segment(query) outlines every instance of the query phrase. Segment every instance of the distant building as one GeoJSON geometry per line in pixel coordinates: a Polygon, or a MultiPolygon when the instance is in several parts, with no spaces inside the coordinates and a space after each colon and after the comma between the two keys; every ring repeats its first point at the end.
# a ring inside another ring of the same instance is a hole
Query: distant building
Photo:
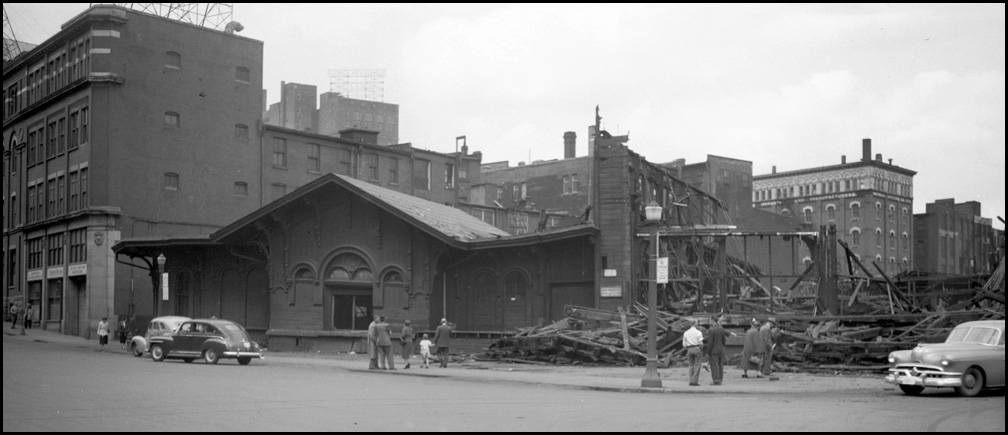
{"type": "Polygon", "coordinates": [[[280,101],[269,105],[263,112],[263,120],[265,124],[295,130],[339,137],[341,131],[349,129],[372,131],[377,133],[377,144],[383,146],[399,144],[399,107],[395,104],[349,98],[334,92],[327,92],[317,96],[317,86],[303,84],[282,82],[280,101]]]}
{"type": "Polygon", "coordinates": [[[996,269],[1000,260],[997,231],[992,227],[992,219],[981,217],[981,204],[975,200],[957,204],[954,199],[942,199],[926,205],[926,213],[914,215],[915,270],[929,274],[963,275],[982,274],[990,274],[996,269]]]}
{"type": "Polygon", "coordinates": [[[912,270],[914,266],[913,228],[911,221],[913,206],[913,178],[917,172],[882,161],[882,153],[871,158],[871,139],[864,139],[862,143],[862,160],[849,163],[844,155],[839,165],[828,166],[778,173],[775,166],[772,173],[753,177],[753,201],[757,209],[788,216],[795,216],[810,228],[833,224],[837,227],[838,239],[846,242],[861,261],[872,271],[870,263],[875,262],[890,275],[912,270]]]}

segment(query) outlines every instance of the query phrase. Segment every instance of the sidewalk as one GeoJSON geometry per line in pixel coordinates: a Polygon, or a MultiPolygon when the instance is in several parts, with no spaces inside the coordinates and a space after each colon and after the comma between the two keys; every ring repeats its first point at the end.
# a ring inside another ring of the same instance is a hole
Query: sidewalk
{"type": "MultiPolygon", "coordinates": [[[[792,394],[810,392],[832,392],[844,394],[876,393],[893,390],[892,386],[883,383],[881,375],[868,376],[846,375],[817,375],[801,373],[783,373],[775,374],[780,380],[755,379],[753,371],[748,379],[741,378],[742,371],[734,367],[726,367],[723,385],[712,387],[709,371],[702,372],[699,386],[688,386],[688,367],[678,367],[658,370],[663,382],[663,388],[657,389],[640,387],[645,367],[601,367],[555,366],[475,361],[470,360],[459,363],[450,363],[448,368],[443,369],[432,363],[429,369],[420,368],[419,358],[414,358],[411,369],[403,369],[402,358],[396,358],[394,371],[368,371],[367,355],[335,354],[284,353],[267,353],[265,359],[257,364],[294,364],[336,368],[378,376],[417,376],[474,382],[486,382],[537,385],[551,385],[559,388],[632,393],[766,394],[792,394]]],[[[21,329],[11,330],[8,323],[3,331],[3,340],[23,340],[45,344],[70,346],[98,351],[97,339],[91,340],[38,329],[27,330],[25,336],[20,335],[21,329]]],[[[132,358],[130,351],[121,349],[117,340],[106,346],[106,352],[123,354],[132,358]]]]}

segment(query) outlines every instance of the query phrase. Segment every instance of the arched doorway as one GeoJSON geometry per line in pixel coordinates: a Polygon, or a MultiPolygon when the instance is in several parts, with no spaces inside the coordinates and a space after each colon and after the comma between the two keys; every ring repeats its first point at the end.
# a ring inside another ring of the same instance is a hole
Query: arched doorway
{"type": "Polygon", "coordinates": [[[351,252],[345,252],[334,257],[327,268],[324,277],[326,290],[329,300],[325,307],[326,329],[361,330],[367,330],[373,314],[373,299],[374,277],[371,266],[362,256],[351,252]]]}

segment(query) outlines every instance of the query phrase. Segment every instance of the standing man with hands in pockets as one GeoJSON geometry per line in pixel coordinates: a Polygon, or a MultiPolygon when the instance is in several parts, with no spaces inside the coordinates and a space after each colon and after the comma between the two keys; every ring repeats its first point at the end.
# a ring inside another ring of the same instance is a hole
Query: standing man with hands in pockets
{"type": "Polygon", "coordinates": [[[452,330],[452,326],[450,326],[446,318],[442,318],[440,327],[439,325],[435,331],[434,344],[437,348],[437,352],[440,359],[440,368],[447,368],[450,342],[450,337],[452,330]]]}

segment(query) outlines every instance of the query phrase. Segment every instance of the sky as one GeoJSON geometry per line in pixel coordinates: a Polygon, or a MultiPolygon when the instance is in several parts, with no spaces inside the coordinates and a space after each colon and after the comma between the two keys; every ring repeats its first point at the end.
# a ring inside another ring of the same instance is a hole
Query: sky
{"type": "MultiPolygon", "coordinates": [[[[914,213],[924,213],[926,204],[942,198],[982,202],[982,214],[1003,230],[1005,199],[1005,5],[895,4],[677,5],[641,4],[234,4],[231,18],[245,26],[239,35],[264,41],[263,83],[269,105],[278,101],[281,81],[315,85],[321,93],[329,91],[331,69],[385,69],[384,102],[399,104],[399,141],[439,152],[455,152],[455,138],[465,134],[470,151],[482,151],[484,162],[525,162],[563,158],[563,132],[577,133],[577,156],[587,155],[587,133],[598,105],[604,130],[629,136],[628,147],[656,164],[683,158],[691,165],[714,155],[752,161],[754,175],[804,169],[860,159],[862,139],[868,137],[883,160],[914,171],[914,213]]],[[[37,44],[54,35],[62,24],[87,8],[88,4],[3,3],[16,37],[37,44]]]]}

